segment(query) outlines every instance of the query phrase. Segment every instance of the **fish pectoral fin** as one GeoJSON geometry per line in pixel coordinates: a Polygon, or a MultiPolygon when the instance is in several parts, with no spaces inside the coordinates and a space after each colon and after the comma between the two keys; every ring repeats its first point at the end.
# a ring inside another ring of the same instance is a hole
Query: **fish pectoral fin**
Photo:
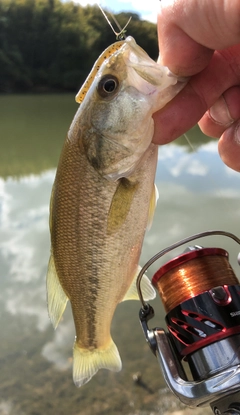
{"type": "Polygon", "coordinates": [[[150,229],[152,224],[155,211],[157,203],[159,197],[159,193],[156,184],[154,184],[154,185],[150,201],[149,208],[148,220],[147,229],[148,230],[150,229]]]}
{"type": "MultiPolygon", "coordinates": [[[[142,276],[141,285],[141,289],[143,296],[144,300],[147,301],[154,299],[156,297],[156,293],[150,281],[146,275],[145,274],[142,276]]],[[[136,284],[136,281],[140,271],[141,271],[141,267],[139,266],[136,274],[130,287],[124,297],[122,301],[131,300],[139,300],[139,297],[136,284]]]]}
{"type": "Polygon", "coordinates": [[[91,350],[80,348],[77,342],[75,342],[73,350],[73,380],[76,386],[79,387],[85,384],[90,381],[93,376],[97,373],[99,369],[104,368],[113,371],[117,372],[121,370],[122,366],[121,359],[117,348],[115,344],[111,338],[109,346],[105,349],[97,349],[91,350]]]}
{"type": "Polygon", "coordinates": [[[47,278],[47,300],[49,317],[55,329],[56,328],[60,320],[65,309],[67,304],[68,298],[63,290],[57,275],[53,255],[51,254],[48,267],[47,278]]]}
{"type": "Polygon", "coordinates": [[[129,179],[125,178],[121,178],[118,185],[112,200],[112,202],[109,210],[107,228],[107,234],[113,234],[120,229],[120,228],[125,221],[131,207],[132,202],[136,191],[138,187],[138,182],[132,183],[129,179]]]}

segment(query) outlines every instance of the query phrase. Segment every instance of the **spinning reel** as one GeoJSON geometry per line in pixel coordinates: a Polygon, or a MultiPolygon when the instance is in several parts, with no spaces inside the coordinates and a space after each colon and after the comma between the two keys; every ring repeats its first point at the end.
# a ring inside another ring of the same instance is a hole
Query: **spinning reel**
{"type": "Polygon", "coordinates": [[[174,394],[185,404],[192,407],[205,406],[210,405],[215,415],[228,414],[240,415],[240,284],[228,260],[228,252],[220,248],[205,248],[197,245],[188,247],[183,253],[165,264],[155,273],[152,279],[152,283],[158,291],[166,312],[167,331],[161,328],[150,329],[147,324],[154,315],[154,309],[144,301],[141,290],[141,279],[146,270],[157,260],[167,253],[180,246],[196,239],[212,235],[220,235],[228,237],[240,244],[240,239],[231,233],[220,231],[209,231],[192,236],[174,244],[158,253],[147,262],[139,274],[137,281],[137,288],[142,305],[139,315],[141,325],[146,339],[152,351],[157,358],[167,384],[174,394]],[[190,375],[187,375],[182,362],[186,362],[190,375]]]}

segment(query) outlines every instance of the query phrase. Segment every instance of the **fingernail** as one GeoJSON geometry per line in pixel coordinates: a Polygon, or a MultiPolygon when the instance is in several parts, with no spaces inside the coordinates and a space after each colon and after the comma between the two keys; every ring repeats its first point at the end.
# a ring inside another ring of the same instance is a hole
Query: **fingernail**
{"type": "Polygon", "coordinates": [[[229,125],[233,123],[234,121],[231,116],[229,112],[229,110],[225,100],[223,96],[221,96],[209,110],[209,114],[213,121],[221,125],[229,125]]]}
{"type": "Polygon", "coordinates": [[[239,144],[240,144],[240,123],[238,123],[235,129],[234,136],[235,141],[239,144]]]}

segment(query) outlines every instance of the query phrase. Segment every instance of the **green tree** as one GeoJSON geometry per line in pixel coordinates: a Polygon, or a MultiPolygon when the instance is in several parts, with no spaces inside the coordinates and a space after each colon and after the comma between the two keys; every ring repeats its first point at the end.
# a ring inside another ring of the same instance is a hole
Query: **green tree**
{"type": "MultiPolygon", "coordinates": [[[[58,0],[0,0],[0,92],[5,92],[59,90],[77,90],[88,74],[94,62],[106,47],[115,41],[115,36],[108,25],[101,12],[97,6],[88,6],[84,8],[72,2],[62,2],[58,0]]],[[[128,31],[136,40],[153,58],[157,58],[157,41],[155,25],[145,21],[140,21],[138,14],[133,14],[131,23],[129,24],[128,31]]],[[[129,18],[129,13],[122,13],[115,16],[123,28],[129,18]]]]}

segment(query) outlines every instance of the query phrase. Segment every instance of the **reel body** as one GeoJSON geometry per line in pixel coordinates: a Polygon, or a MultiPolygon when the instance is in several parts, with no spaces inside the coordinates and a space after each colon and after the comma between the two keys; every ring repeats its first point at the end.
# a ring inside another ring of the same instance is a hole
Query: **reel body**
{"type": "MultiPolygon", "coordinates": [[[[166,383],[182,402],[189,406],[203,406],[210,405],[215,415],[226,414],[240,414],[240,284],[228,260],[228,254],[225,250],[218,248],[203,248],[199,246],[193,246],[182,254],[162,266],[153,276],[152,282],[158,292],[166,311],[166,318],[167,332],[161,328],[149,329],[148,322],[154,314],[152,307],[144,302],[139,315],[141,324],[147,341],[151,349],[156,356],[161,367],[166,383]],[[190,375],[186,375],[184,368],[184,361],[189,369],[190,375]]],[[[149,261],[147,267],[173,247],[158,254],[149,261]]],[[[201,234],[187,239],[192,240],[206,234],[201,234]]],[[[186,241],[174,244],[173,249],[186,241]]],[[[223,235],[230,236],[223,232],[213,231],[223,235]]],[[[233,235],[235,240],[240,244],[240,240],[233,235]]],[[[206,235],[212,235],[209,231],[206,235]]]]}

